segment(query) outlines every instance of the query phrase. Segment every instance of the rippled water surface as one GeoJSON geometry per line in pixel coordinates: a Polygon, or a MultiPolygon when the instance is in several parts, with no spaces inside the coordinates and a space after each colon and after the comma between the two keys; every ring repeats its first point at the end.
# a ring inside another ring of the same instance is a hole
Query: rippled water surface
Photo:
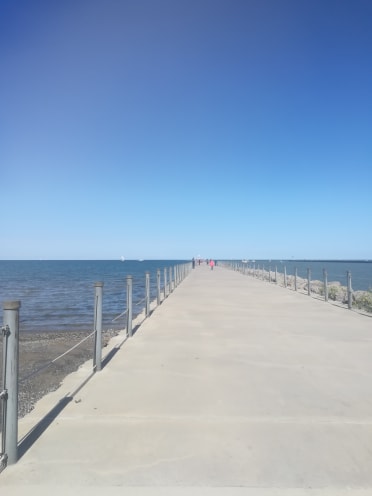
{"type": "Polygon", "coordinates": [[[161,261],[0,261],[0,301],[21,300],[20,319],[20,331],[65,330],[92,329],[94,319],[94,298],[95,292],[94,283],[101,280],[104,284],[103,291],[103,322],[104,328],[123,328],[124,318],[113,320],[126,309],[126,275],[133,275],[133,297],[134,313],[141,310],[140,302],[145,296],[145,272],[150,272],[151,299],[156,298],[156,273],[159,268],[161,272],[161,286],[164,286],[164,268],[174,267],[184,261],[165,260],[161,261]]]}

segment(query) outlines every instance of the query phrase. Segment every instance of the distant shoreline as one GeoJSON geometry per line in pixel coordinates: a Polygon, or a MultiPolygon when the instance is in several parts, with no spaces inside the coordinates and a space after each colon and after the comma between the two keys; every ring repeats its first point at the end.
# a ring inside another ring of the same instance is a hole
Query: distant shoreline
{"type": "MultiPolygon", "coordinates": [[[[301,262],[301,263],[305,262],[309,262],[320,263],[320,262],[327,263],[372,263],[372,259],[253,259],[257,262],[267,261],[276,262],[301,262]]],[[[250,262],[249,259],[248,262],[250,262]]]]}

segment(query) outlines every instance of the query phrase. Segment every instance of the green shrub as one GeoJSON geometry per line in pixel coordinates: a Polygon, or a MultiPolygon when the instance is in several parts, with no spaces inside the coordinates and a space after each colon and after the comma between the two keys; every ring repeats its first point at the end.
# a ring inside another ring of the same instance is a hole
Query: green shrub
{"type": "Polygon", "coordinates": [[[372,313],[372,291],[370,290],[368,291],[363,293],[355,298],[354,305],[359,309],[361,309],[372,313]]]}
{"type": "Polygon", "coordinates": [[[328,289],[328,298],[335,301],[336,300],[339,293],[339,287],[335,286],[330,286],[328,289]]]}

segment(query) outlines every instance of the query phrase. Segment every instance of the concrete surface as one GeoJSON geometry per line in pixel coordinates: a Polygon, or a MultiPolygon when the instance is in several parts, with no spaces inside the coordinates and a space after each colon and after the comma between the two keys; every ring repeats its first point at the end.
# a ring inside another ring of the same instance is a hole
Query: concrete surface
{"type": "Polygon", "coordinates": [[[217,266],[213,271],[203,265],[194,270],[139,328],[134,337],[118,347],[120,336],[109,344],[118,351],[109,363],[78,390],[86,372],[84,367],[67,378],[60,390],[44,398],[30,415],[20,422],[21,438],[40,421],[41,425],[24,441],[19,462],[5,469],[0,476],[0,494],[9,496],[58,494],[126,494],[132,496],[183,495],[315,496],[372,495],[372,319],[307,296],[217,266]],[[59,414],[44,417],[57,404],[59,414]]]}

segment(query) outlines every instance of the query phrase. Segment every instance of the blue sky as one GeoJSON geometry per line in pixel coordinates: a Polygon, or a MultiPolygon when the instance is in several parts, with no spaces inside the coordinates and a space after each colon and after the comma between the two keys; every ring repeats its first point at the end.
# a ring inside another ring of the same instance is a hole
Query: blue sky
{"type": "Polygon", "coordinates": [[[366,0],[66,0],[57,3],[46,0],[0,0],[0,99],[0,178],[2,193],[2,228],[0,259],[114,259],[183,259],[198,255],[219,258],[347,258],[372,259],[371,213],[372,209],[372,1],[366,0]]]}

